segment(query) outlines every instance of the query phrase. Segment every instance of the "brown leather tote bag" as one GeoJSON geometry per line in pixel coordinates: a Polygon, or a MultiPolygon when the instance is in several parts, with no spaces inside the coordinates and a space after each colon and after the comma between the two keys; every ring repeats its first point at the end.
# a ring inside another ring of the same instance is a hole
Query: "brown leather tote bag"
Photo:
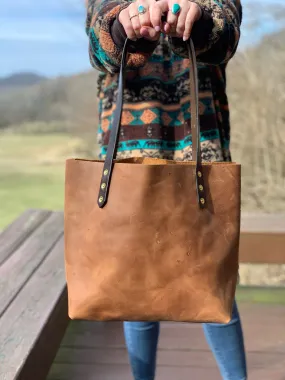
{"type": "Polygon", "coordinates": [[[65,209],[65,257],[69,307],[69,315],[72,319],[144,321],[174,321],[226,323],[230,322],[238,273],[238,255],[240,224],[240,165],[233,163],[201,163],[197,68],[193,43],[189,41],[191,102],[191,124],[194,162],[179,162],[157,159],[142,158],[121,160],[114,160],[119,133],[123,97],[124,71],[127,52],[127,41],[124,48],[120,72],[117,104],[105,162],[95,160],[67,159],[66,166],[65,209]]]}

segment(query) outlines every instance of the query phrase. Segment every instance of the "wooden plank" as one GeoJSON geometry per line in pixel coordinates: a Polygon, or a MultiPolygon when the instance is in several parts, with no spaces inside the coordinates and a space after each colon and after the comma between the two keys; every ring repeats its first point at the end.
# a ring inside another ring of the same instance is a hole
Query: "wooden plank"
{"type": "Polygon", "coordinates": [[[53,359],[68,322],[67,313],[67,303],[63,254],[63,238],[61,238],[46,257],[40,264],[38,269],[33,274],[29,280],[22,288],[15,300],[9,307],[0,320],[0,379],[11,380],[16,378],[22,380],[45,380],[50,365],[53,359]]]}
{"type": "MultiPolygon", "coordinates": [[[[92,349],[74,346],[76,347],[61,347],[55,359],[55,363],[60,364],[94,364],[117,365],[128,364],[128,356],[125,347],[108,349],[104,347],[100,348],[92,349]]],[[[200,350],[193,346],[192,349],[186,350],[172,350],[165,347],[159,349],[157,362],[158,366],[181,366],[211,368],[215,367],[215,361],[208,347],[204,350],[200,350]]],[[[248,358],[251,368],[265,368],[271,365],[280,369],[284,367],[284,352],[274,352],[260,351],[258,352],[248,352],[248,358]]],[[[188,338],[191,342],[191,337],[188,338]]]]}
{"type": "Polygon", "coordinates": [[[15,251],[13,255],[0,266],[0,318],[21,289],[26,283],[47,255],[63,233],[63,213],[54,213],[49,216],[33,234],[15,251]]]}
{"type": "MultiPolygon", "coordinates": [[[[70,347],[99,348],[104,347],[110,349],[118,348],[119,349],[124,347],[124,341],[123,328],[121,322],[108,322],[104,323],[96,322],[84,322],[72,321],[69,326],[65,336],[62,342],[62,347],[70,347]],[[79,328],[76,327],[78,323],[79,328]]],[[[202,350],[208,348],[202,332],[201,326],[193,324],[169,323],[161,323],[161,335],[160,339],[161,347],[167,347],[170,349],[186,350],[191,349],[192,345],[196,348],[202,350]],[[173,339],[174,335],[177,339],[173,339]]]]}
{"type": "MultiPolygon", "coordinates": [[[[47,380],[115,380],[132,380],[133,378],[130,373],[129,365],[100,365],[68,364],[56,364],[53,368],[47,380]]],[[[216,367],[210,368],[206,368],[195,366],[158,366],[156,380],[183,380],[187,379],[196,380],[221,380],[221,376],[216,367]]],[[[284,380],[284,368],[264,368],[259,369],[249,368],[249,380],[284,380]]]]}
{"type": "Polygon", "coordinates": [[[245,263],[250,263],[285,264],[285,214],[283,213],[268,214],[262,213],[242,213],[241,218],[240,258],[240,262],[245,263]]]}
{"type": "Polygon", "coordinates": [[[285,234],[277,233],[247,233],[245,232],[241,234],[240,241],[240,249],[239,254],[241,263],[254,263],[281,264],[285,264],[285,234]]]}
{"type": "Polygon", "coordinates": [[[0,237],[0,266],[4,261],[8,259],[11,254],[31,235],[31,233],[43,223],[51,213],[50,211],[42,210],[31,210],[26,211],[17,219],[3,231],[1,232],[0,237]]]}
{"type": "MultiPolygon", "coordinates": [[[[121,323],[111,322],[105,323],[74,321],[70,325],[47,379],[52,380],[109,380],[132,380],[130,372],[121,323]]],[[[271,305],[242,304],[240,308],[243,324],[248,357],[249,379],[254,380],[284,380],[285,352],[285,331],[284,326],[285,306],[271,305]]],[[[194,324],[172,323],[162,323],[158,355],[158,369],[156,379],[162,380],[183,379],[204,380],[208,379],[215,380],[221,379],[214,360],[206,342],[200,325],[194,324]]]]}
{"type": "Polygon", "coordinates": [[[54,308],[51,313],[46,325],[43,326],[35,343],[25,360],[24,364],[17,374],[17,380],[31,380],[29,379],[45,380],[56,355],[59,346],[69,322],[69,319],[67,313],[67,293],[66,288],[60,296],[54,308]]]}
{"type": "Polygon", "coordinates": [[[250,213],[242,212],[241,217],[241,232],[254,233],[278,233],[285,234],[285,213],[271,213],[273,214],[267,213],[250,213]]]}
{"type": "Polygon", "coordinates": [[[95,365],[65,364],[55,364],[52,368],[46,380],[133,380],[130,370],[129,365],[108,365],[108,367],[103,365],[95,365]]]}
{"type": "MultiPolygon", "coordinates": [[[[89,380],[132,380],[133,378],[130,373],[130,369],[128,365],[90,365],[68,364],[56,364],[53,368],[47,380],[82,380],[80,379],[89,380]]],[[[168,367],[158,367],[157,372],[156,380],[184,380],[190,378],[194,380],[221,380],[220,376],[216,368],[206,369],[201,368],[177,367],[166,366],[168,367]]]]}
{"type": "MultiPolygon", "coordinates": [[[[248,349],[252,351],[264,352],[281,353],[285,356],[285,330],[284,326],[285,314],[285,306],[271,305],[263,305],[251,304],[242,306],[240,311],[243,318],[243,325],[246,333],[247,345],[248,349]]],[[[84,322],[72,321],[62,342],[61,348],[70,348],[74,347],[86,349],[100,349],[103,347],[106,349],[124,349],[124,340],[123,331],[121,323],[111,322],[102,323],[92,322],[84,322]]],[[[173,323],[161,323],[160,348],[177,351],[190,351],[194,348],[200,351],[207,350],[208,346],[204,338],[202,329],[200,325],[193,324],[173,323]]]]}

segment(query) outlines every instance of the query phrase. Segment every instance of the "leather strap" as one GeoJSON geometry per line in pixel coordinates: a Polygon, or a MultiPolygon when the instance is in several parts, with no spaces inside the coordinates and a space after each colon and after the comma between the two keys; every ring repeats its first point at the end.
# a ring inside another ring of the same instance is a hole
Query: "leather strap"
{"type": "Polygon", "coordinates": [[[206,203],[202,165],[201,151],[200,130],[199,105],[198,71],[197,68],[196,55],[193,43],[191,39],[187,43],[188,52],[190,61],[190,92],[191,98],[190,102],[191,106],[191,122],[192,144],[192,161],[196,161],[195,171],[195,175],[197,196],[197,200],[200,208],[204,208],[206,203]]]}
{"type": "MultiPolygon", "coordinates": [[[[204,182],[203,177],[201,153],[200,132],[199,110],[198,83],[197,67],[195,50],[191,38],[187,43],[190,62],[190,82],[191,104],[191,122],[192,144],[192,160],[196,162],[195,169],[195,175],[197,195],[197,200],[200,208],[205,208],[204,182]]],[[[98,199],[98,205],[101,209],[106,205],[108,198],[108,194],[110,186],[114,162],[117,150],[117,145],[119,138],[121,119],[123,104],[124,78],[128,48],[130,40],[126,39],[123,49],[119,78],[118,91],[116,104],[116,108],[114,112],[113,122],[103,170],[98,199]]]]}

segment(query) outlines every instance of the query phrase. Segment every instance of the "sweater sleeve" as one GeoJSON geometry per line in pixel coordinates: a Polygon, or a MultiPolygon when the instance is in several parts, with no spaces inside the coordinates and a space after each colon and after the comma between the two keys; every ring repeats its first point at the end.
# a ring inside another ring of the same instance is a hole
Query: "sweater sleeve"
{"type": "MultiPolygon", "coordinates": [[[[191,36],[196,50],[197,57],[197,61],[204,64],[211,64],[218,65],[223,63],[227,63],[236,51],[240,36],[240,30],[242,11],[240,0],[192,0],[202,8],[202,16],[200,20],[194,24],[191,36]]],[[[182,39],[176,38],[172,38],[171,41],[173,51],[178,55],[187,58],[188,56],[186,43],[182,39]]]]}
{"type": "MultiPolygon", "coordinates": [[[[100,71],[107,72],[112,74],[118,72],[120,66],[122,50],[121,47],[116,45],[112,37],[111,32],[112,26],[121,10],[127,7],[129,4],[128,0],[88,0],[86,23],[86,32],[89,39],[89,56],[91,65],[100,71]]],[[[129,54],[127,64],[127,69],[134,69],[143,66],[151,54],[150,52],[134,51],[129,54]]]]}

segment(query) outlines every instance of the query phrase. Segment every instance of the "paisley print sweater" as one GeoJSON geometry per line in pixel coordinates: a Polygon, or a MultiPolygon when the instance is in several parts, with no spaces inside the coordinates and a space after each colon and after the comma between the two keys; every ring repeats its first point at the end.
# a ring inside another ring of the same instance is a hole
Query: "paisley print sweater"
{"type": "MultiPolygon", "coordinates": [[[[159,42],[154,44],[144,40],[133,43],[128,57],[123,109],[117,157],[122,158],[145,156],[178,160],[192,160],[192,143],[190,119],[189,67],[191,63],[187,57],[187,48],[182,39],[166,37],[162,34],[159,42]]],[[[236,51],[240,35],[241,7],[239,0],[195,0],[203,12],[203,16],[195,25],[192,33],[198,64],[199,94],[199,108],[201,128],[201,140],[202,160],[207,161],[227,161],[231,159],[229,150],[230,134],[229,112],[226,91],[226,64],[236,51]]],[[[101,148],[100,158],[104,159],[110,134],[117,93],[118,74],[121,58],[123,29],[119,26],[117,17],[120,11],[129,4],[127,0],[89,0],[86,23],[86,31],[89,38],[89,53],[91,65],[100,71],[98,83],[99,114],[98,138],[101,148]]]]}

